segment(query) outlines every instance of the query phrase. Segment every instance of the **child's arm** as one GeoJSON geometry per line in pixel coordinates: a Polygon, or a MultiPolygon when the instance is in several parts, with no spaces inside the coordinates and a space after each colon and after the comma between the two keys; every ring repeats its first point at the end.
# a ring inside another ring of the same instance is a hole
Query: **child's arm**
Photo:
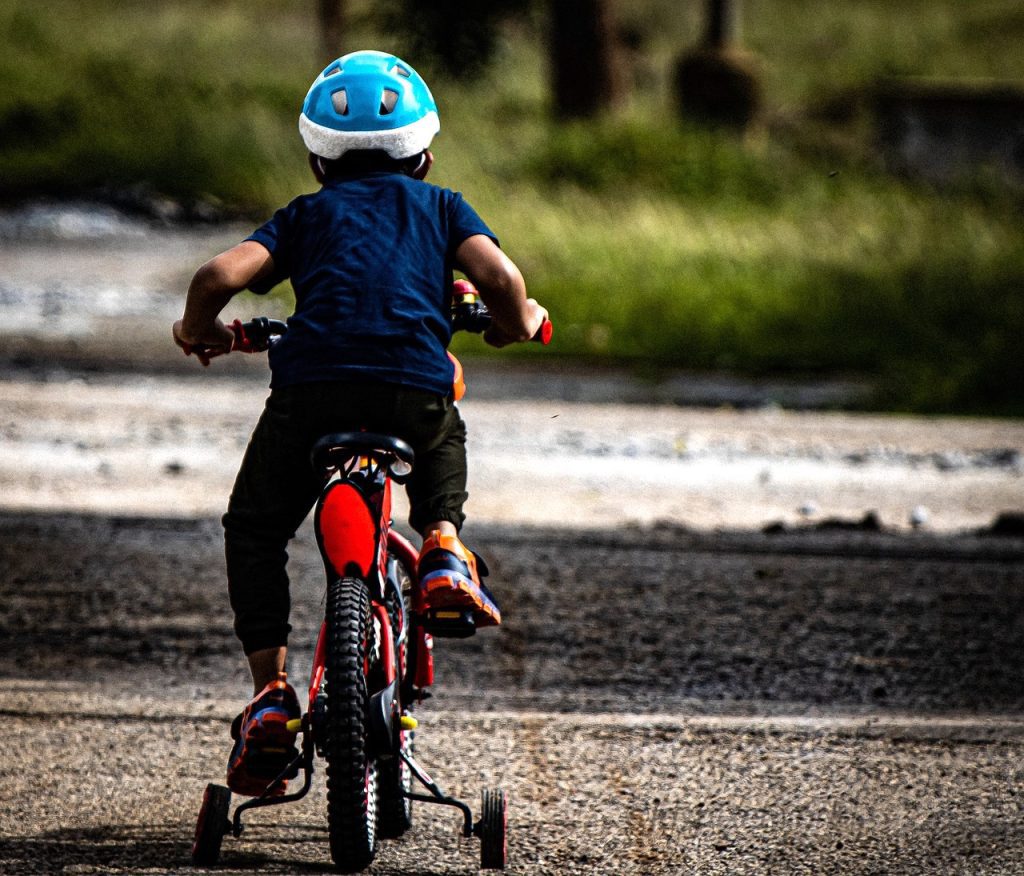
{"type": "Polygon", "coordinates": [[[518,268],[488,236],[478,234],[468,238],[460,244],[455,254],[455,264],[477,288],[492,317],[491,326],[484,332],[484,340],[493,346],[501,347],[511,343],[530,340],[548,317],[547,311],[533,299],[527,298],[525,282],[518,268]]]}
{"type": "Polygon", "coordinates": [[[208,351],[206,358],[230,352],[234,339],[234,333],[220,321],[219,314],[233,296],[258,280],[270,274],[274,266],[272,257],[264,245],[251,241],[246,241],[215,257],[197,270],[189,286],[183,317],[174,323],[172,330],[175,342],[185,350],[197,347],[208,351]]]}

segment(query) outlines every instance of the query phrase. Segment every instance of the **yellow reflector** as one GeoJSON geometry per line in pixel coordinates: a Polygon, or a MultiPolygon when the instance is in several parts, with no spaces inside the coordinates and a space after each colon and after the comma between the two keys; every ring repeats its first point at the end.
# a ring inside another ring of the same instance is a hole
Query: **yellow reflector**
{"type": "Polygon", "coordinates": [[[286,729],[290,732],[300,732],[302,729],[302,718],[288,720],[286,724],[286,729]]]}
{"type": "Polygon", "coordinates": [[[409,715],[402,715],[400,719],[400,728],[403,730],[415,730],[418,726],[418,720],[409,715]]]}
{"type": "Polygon", "coordinates": [[[439,610],[434,612],[434,617],[438,619],[457,619],[461,617],[461,612],[454,611],[443,611],[439,610]]]}

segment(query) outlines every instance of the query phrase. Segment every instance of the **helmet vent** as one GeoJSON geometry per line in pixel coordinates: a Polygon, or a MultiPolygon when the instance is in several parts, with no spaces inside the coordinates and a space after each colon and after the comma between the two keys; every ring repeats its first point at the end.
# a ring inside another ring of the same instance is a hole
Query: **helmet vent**
{"type": "Polygon", "coordinates": [[[335,110],[339,115],[344,116],[348,115],[348,104],[347,93],[345,89],[340,89],[332,94],[331,98],[332,104],[335,110]]]}
{"type": "Polygon", "coordinates": [[[384,89],[382,95],[379,111],[380,115],[388,115],[393,112],[397,103],[399,96],[398,92],[390,89],[384,89]]]}
{"type": "Polygon", "coordinates": [[[407,69],[399,65],[396,65],[395,70],[397,74],[406,78],[411,78],[411,72],[407,69]]]}
{"type": "Polygon", "coordinates": [[[336,65],[331,69],[327,70],[323,75],[325,77],[335,75],[341,72],[341,65],[336,65]]]}

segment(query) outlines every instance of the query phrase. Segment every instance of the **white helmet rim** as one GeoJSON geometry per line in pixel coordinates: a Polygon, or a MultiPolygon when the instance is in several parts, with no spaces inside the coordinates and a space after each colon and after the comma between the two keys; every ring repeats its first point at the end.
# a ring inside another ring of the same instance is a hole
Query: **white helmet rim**
{"type": "Polygon", "coordinates": [[[413,156],[428,148],[434,137],[441,130],[437,112],[431,111],[415,122],[400,128],[390,130],[358,132],[341,131],[318,124],[302,113],[299,118],[299,130],[307,149],[314,154],[328,160],[338,159],[348,151],[359,150],[382,150],[395,160],[413,156]]]}

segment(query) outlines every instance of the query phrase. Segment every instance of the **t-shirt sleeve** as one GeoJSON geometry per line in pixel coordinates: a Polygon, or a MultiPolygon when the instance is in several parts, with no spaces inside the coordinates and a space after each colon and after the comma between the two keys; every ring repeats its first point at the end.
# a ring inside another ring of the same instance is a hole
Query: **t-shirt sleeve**
{"type": "Polygon", "coordinates": [[[485,235],[494,241],[496,245],[500,245],[497,237],[460,193],[453,193],[449,213],[449,253],[453,254],[460,244],[469,237],[479,234],[485,235]]]}
{"type": "Polygon", "coordinates": [[[276,211],[272,218],[250,235],[246,240],[254,241],[264,246],[270,252],[275,268],[269,275],[254,283],[248,288],[256,294],[266,294],[291,275],[291,228],[293,223],[292,206],[290,205],[276,211]]]}

